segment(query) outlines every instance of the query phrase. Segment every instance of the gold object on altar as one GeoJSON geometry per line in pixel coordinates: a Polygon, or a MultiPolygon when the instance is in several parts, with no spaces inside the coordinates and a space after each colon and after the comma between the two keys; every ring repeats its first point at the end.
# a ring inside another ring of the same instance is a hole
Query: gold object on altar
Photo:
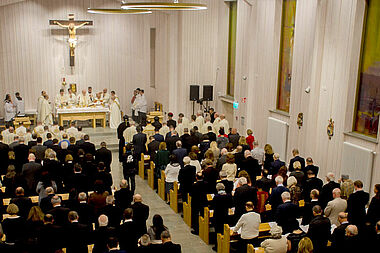
{"type": "Polygon", "coordinates": [[[75,93],[77,92],[77,85],[75,83],[71,83],[70,86],[70,88],[74,94],[75,93]]]}

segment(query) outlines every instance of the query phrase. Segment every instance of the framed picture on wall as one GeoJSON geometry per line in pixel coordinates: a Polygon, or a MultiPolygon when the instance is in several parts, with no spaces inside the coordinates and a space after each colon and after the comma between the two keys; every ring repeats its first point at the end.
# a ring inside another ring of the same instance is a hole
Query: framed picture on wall
{"type": "Polygon", "coordinates": [[[75,83],[71,83],[70,86],[70,88],[74,94],[75,93],[77,92],[77,85],[75,83]]]}

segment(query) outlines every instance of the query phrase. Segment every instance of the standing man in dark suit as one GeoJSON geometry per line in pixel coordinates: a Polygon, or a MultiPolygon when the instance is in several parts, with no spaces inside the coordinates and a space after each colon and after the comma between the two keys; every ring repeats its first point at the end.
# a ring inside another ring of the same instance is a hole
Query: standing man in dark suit
{"type": "Polygon", "coordinates": [[[177,244],[174,244],[171,240],[171,236],[169,232],[169,231],[166,230],[162,232],[161,235],[162,244],[158,246],[158,250],[159,252],[172,253],[181,253],[181,245],[177,244]]]}
{"type": "Polygon", "coordinates": [[[6,173],[8,167],[9,159],[8,154],[9,150],[10,150],[8,145],[3,142],[3,137],[0,133],[0,162],[1,160],[0,167],[0,174],[2,175],[6,173]]]}
{"type": "Polygon", "coordinates": [[[10,203],[16,204],[19,209],[19,211],[18,215],[26,219],[28,218],[29,212],[32,206],[32,202],[30,198],[24,196],[24,189],[21,187],[17,187],[15,192],[16,196],[15,198],[12,198],[10,203]]]}
{"type": "Polygon", "coordinates": [[[41,227],[39,237],[39,244],[41,248],[41,252],[47,253],[50,252],[55,252],[62,249],[64,246],[63,232],[63,228],[54,224],[54,220],[53,215],[47,213],[44,217],[44,225],[41,227]]]}
{"type": "Polygon", "coordinates": [[[314,217],[312,221],[310,222],[309,227],[307,234],[307,235],[311,240],[313,244],[314,248],[314,253],[321,253],[326,252],[327,244],[331,234],[331,225],[330,220],[322,215],[322,208],[318,205],[317,205],[313,207],[313,213],[314,217]]]}
{"type": "Polygon", "coordinates": [[[117,235],[117,229],[109,225],[108,217],[103,214],[99,216],[98,221],[99,226],[98,228],[94,230],[93,236],[92,236],[94,244],[93,253],[103,253],[107,251],[107,242],[109,238],[118,236],[117,235]]]}
{"type": "Polygon", "coordinates": [[[257,192],[255,188],[251,186],[249,186],[246,178],[241,176],[238,180],[238,184],[234,194],[233,199],[235,207],[235,216],[233,220],[238,221],[243,214],[247,212],[245,207],[247,202],[251,201],[255,207],[257,203],[257,192]]]}
{"type": "Polygon", "coordinates": [[[87,134],[85,135],[84,136],[84,144],[83,142],[80,146],[80,148],[84,150],[86,154],[89,153],[93,155],[94,157],[95,153],[95,146],[94,144],[90,142],[90,138],[88,134],[87,134]]]}
{"type": "Polygon", "coordinates": [[[269,174],[274,175],[276,175],[281,167],[285,166],[285,162],[281,161],[280,159],[280,155],[278,153],[274,153],[275,154],[273,156],[274,160],[270,165],[270,169],[269,174]]]}
{"type": "Polygon", "coordinates": [[[334,183],[335,178],[334,174],[332,172],[328,172],[326,178],[327,182],[322,188],[320,192],[320,198],[319,198],[321,205],[322,208],[324,209],[329,201],[333,200],[333,195],[332,193],[335,188],[341,189],[340,188],[340,184],[335,182],[334,183]]]}
{"type": "Polygon", "coordinates": [[[305,201],[310,201],[310,194],[313,189],[315,189],[319,191],[320,192],[322,188],[323,184],[323,181],[315,176],[314,172],[311,170],[310,169],[307,173],[307,178],[305,182],[304,187],[303,193],[305,201]]]}
{"type": "Polygon", "coordinates": [[[192,185],[195,182],[196,168],[195,166],[190,165],[190,161],[191,161],[190,157],[187,156],[183,158],[184,167],[180,169],[178,177],[178,180],[180,184],[180,191],[182,195],[182,198],[183,202],[187,202],[187,194],[190,193],[192,185]]]}
{"type": "Polygon", "coordinates": [[[53,206],[53,209],[47,212],[48,213],[53,215],[55,222],[56,225],[61,226],[66,226],[68,223],[68,214],[70,210],[70,209],[61,206],[61,198],[57,195],[53,197],[52,196],[51,202],[53,206]]]}
{"type": "Polygon", "coordinates": [[[155,130],[155,134],[153,135],[154,139],[160,143],[160,142],[164,142],[165,140],[164,141],[164,136],[159,133],[159,131],[160,129],[156,127],[155,130]]]}
{"type": "Polygon", "coordinates": [[[115,191],[114,195],[115,197],[115,205],[122,209],[120,210],[125,210],[125,209],[130,207],[133,199],[133,194],[129,188],[129,186],[127,180],[123,179],[120,184],[120,190],[115,191]]]}
{"type": "Polygon", "coordinates": [[[209,138],[210,142],[215,141],[216,141],[216,137],[217,137],[215,133],[214,134],[212,126],[208,126],[207,131],[208,131],[207,134],[209,138]]]}
{"type": "Polygon", "coordinates": [[[276,187],[272,189],[272,192],[268,199],[269,204],[271,204],[272,213],[275,215],[277,211],[277,207],[281,204],[283,203],[281,195],[284,191],[289,192],[289,191],[283,184],[283,180],[282,176],[277,176],[275,179],[276,187]]]}
{"type": "Polygon", "coordinates": [[[30,150],[33,146],[37,145],[37,137],[38,137],[36,133],[33,133],[32,135],[32,139],[28,142],[28,146],[30,150]]]}
{"type": "Polygon", "coordinates": [[[139,239],[143,234],[147,233],[146,222],[149,216],[149,206],[146,205],[142,203],[142,198],[140,194],[135,194],[133,198],[134,203],[131,207],[133,211],[133,221],[136,225],[137,227],[135,232],[139,239]]]}
{"type": "Polygon", "coordinates": [[[120,225],[119,233],[120,247],[121,250],[127,250],[131,252],[135,252],[136,250],[139,236],[136,232],[138,228],[137,224],[133,221],[133,212],[132,208],[128,208],[124,210],[124,220],[122,225],[120,225]]]}
{"type": "Polygon", "coordinates": [[[23,164],[27,163],[28,161],[29,148],[26,144],[25,146],[25,141],[24,137],[20,137],[19,140],[19,145],[15,146],[14,148],[16,163],[16,171],[20,173],[22,169],[23,164]]]}
{"type": "Polygon", "coordinates": [[[137,134],[134,135],[133,138],[132,142],[134,147],[134,151],[135,161],[140,161],[141,159],[141,154],[144,153],[145,155],[146,151],[146,146],[147,138],[146,134],[142,133],[142,128],[143,127],[139,126],[136,128],[137,134]]]}
{"type": "Polygon", "coordinates": [[[168,133],[166,138],[165,141],[167,145],[167,150],[168,148],[169,152],[173,152],[173,151],[176,147],[176,142],[180,140],[180,139],[177,132],[174,130],[168,133]]]}
{"type": "Polygon", "coordinates": [[[347,217],[347,213],[342,212],[338,214],[338,220],[340,224],[339,226],[334,229],[331,240],[332,244],[332,248],[335,250],[337,250],[341,249],[344,243],[345,236],[345,232],[346,228],[350,223],[348,221],[347,217]]]}
{"type": "Polygon", "coordinates": [[[42,145],[42,139],[41,137],[37,137],[37,144],[31,148],[35,151],[36,160],[37,159],[38,161],[42,161],[45,157],[45,152],[47,148],[47,147],[42,145]]]}
{"type": "Polygon", "coordinates": [[[204,212],[203,209],[208,204],[207,199],[207,186],[206,182],[204,182],[202,173],[200,172],[196,174],[196,178],[197,182],[193,184],[191,190],[190,195],[192,199],[191,204],[191,215],[192,229],[191,233],[196,234],[200,233],[199,232],[199,225],[198,216],[201,215],[202,217],[204,212]]]}
{"type": "Polygon", "coordinates": [[[283,192],[281,195],[283,203],[284,204],[280,204],[277,208],[276,215],[276,221],[278,225],[282,227],[283,231],[283,234],[290,233],[295,230],[299,227],[299,224],[297,220],[299,213],[299,208],[297,204],[292,203],[290,199],[291,197],[289,192],[283,192]]]}
{"type": "Polygon", "coordinates": [[[289,164],[289,171],[292,172],[294,171],[294,167],[293,166],[294,162],[299,161],[301,165],[301,170],[304,170],[305,166],[305,159],[299,155],[299,150],[296,148],[295,147],[292,151],[293,157],[290,161],[289,164]]]}
{"type": "Polygon", "coordinates": [[[315,189],[313,189],[310,194],[311,201],[305,202],[305,207],[304,205],[303,212],[302,225],[308,225],[313,218],[314,217],[312,209],[315,205],[320,205],[318,198],[319,198],[319,191],[315,189]]]}
{"type": "Polygon", "coordinates": [[[233,206],[233,199],[231,195],[231,194],[225,192],[225,185],[222,183],[218,183],[216,186],[217,193],[214,197],[211,203],[211,206],[214,211],[213,220],[214,218],[213,223],[215,230],[215,234],[219,233],[223,233],[224,223],[229,219],[228,216],[228,212],[229,208],[233,206]]]}
{"type": "Polygon", "coordinates": [[[365,223],[366,209],[365,211],[366,206],[369,201],[369,193],[365,192],[363,189],[363,185],[362,181],[358,180],[354,182],[354,184],[355,192],[350,195],[348,199],[347,204],[348,221],[352,224],[357,225],[360,230],[361,226],[365,223]]]}
{"type": "Polygon", "coordinates": [[[112,156],[112,152],[108,149],[107,148],[106,142],[101,142],[100,145],[101,148],[96,151],[95,155],[95,159],[96,163],[102,162],[105,164],[106,170],[106,171],[110,172],[111,170],[112,156]]]}
{"type": "Polygon", "coordinates": [[[150,136],[149,139],[150,143],[148,145],[148,154],[150,155],[150,159],[151,161],[155,161],[156,154],[159,149],[160,142],[156,140],[155,140],[154,136],[150,136]]]}
{"type": "Polygon", "coordinates": [[[124,130],[128,127],[129,127],[128,117],[129,116],[125,115],[123,116],[123,120],[119,125],[117,129],[117,136],[119,140],[119,162],[122,162],[123,149],[125,145],[125,139],[123,135],[124,130]]]}
{"type": "Polygon", "coordinates": [[[88,253],[88,245],[90,241],[90,235],[92,231],[92,228],[88,225],[79,223],[79,217],[78,213],[74,211],[69,211],[68,216],[69,223],[66,229],[66,252],[69,253],[88,253]]]}
{"type": "Polygon", "coordinates": [[[176,140],[176,147],[178,147],[174,150],[173,150],[172,154],[176,155],[177,158],[179,163],[180,163],[182,169],[184,167],[183,158],[187,155],[187,151],[186,149],[182,147],[182,143],[179,139],[177,142],[176,140]]]}
{"type": "Polygon", "coordinates": [[[314,172],[315,176],[317,176],[319,171],[319,167],[313,164],[313,159],[310,157],[309,156],[306,160],[306,165],[307,165],[304,169],[305,176],[309,170],[312,170],[314,172]]]}
{"type": "Polygon", "coordinates": [[[37,184],[38,180],[38,176],[40,172],[42,167],[41,164],[35,162],[36,156],[32,153],[30,153],[28,157],[29,162],[23,165],[21,174],[24,178],[26,182],[27,190],[28,195],[34,194],[37,184]]]}
{"type": "Polygon", "coordinates": [[[46,136],[47,140],[42,144],[48,148],[51,148],[53,145],[52,135],[51,133],[47,133],[46,136]]]}

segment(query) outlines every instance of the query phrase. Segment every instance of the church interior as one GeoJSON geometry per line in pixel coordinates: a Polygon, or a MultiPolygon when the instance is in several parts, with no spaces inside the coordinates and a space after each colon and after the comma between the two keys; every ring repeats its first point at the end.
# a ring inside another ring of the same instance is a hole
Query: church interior
{"type": "Polygon", "coordinates": [[[133,252],[260,252],[355,252],[380,243],[380,149],[378,131],[380,108],[380,1],[374,0],[1,0],[0,8],[0,97],[5,99],[0,105],[0,252],[128,253],[133,252]]]}

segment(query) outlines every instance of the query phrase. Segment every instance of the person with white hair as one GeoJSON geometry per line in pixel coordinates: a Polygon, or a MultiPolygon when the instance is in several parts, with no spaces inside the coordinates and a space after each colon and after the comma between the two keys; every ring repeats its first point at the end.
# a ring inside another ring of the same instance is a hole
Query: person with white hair
{"type": "Polygon", "coordinates": [[[199,130],[201,130],[204,124],[204,119],[202,110],[199,110],[196,115],[195,125],[197,126],[199,130]]]}
{"type": "Polygon", "coordinates": [[[282,201],[283,203],[278,206],[275,215],[276,221],[278,225],[282,227],[283,231],[284,234],[289,233],[290,233],[298,228],[299,226],[297,219],[300,213],[299,206],[291,202],[291,196],[289,192],[286,191],[281,194],[282,201]]]}
{"type": "Polygon", "coordinates": [[[148,233],[147,232],[146,222],[149,216],[149,206],[142,203],[142,196],[139,194],[135,194],[133,197],[134,204],[131,207],[133,211],[133,215],[132,220],[136,223],[137,227],[136,233],[137,237],[138,238],[144,234],[148,233]]]}
{"type": "Polygon", "coordinates": [[[226,134],[228,132],[229,128],[230,128],[229,123],[225,117],[225,115],[224,114],[220,114],[220,120],[218,124],[218,131],[221,128],[223,128],[226,134]]]}
{"type": "Polygon", "coordinates": [[[191,159],[189,156],[184,156],[183,161],[184,167],[180,169],[178,176],[178,181],[180,184],[180,191],[182,195],[182,200],[183,202],[187,202],[187,197],[188,193],[190,193],[192,185],[195,182],[196,168],[197,167],[190,165],[191,159]]]}
{"type": "Polygon", "coordinates": [[[136,128],[135,123],[134,121],[130,121],[130,126],[125,129],[123,133],[124,138],[126,143],[131,143],[133,139],[133,136],[138,133],[137,132],[136,128]]]}
{"type": "Polygon", "coordinates": [[[149,235],[147,234],[145,234],[141,236],[138,242],[139,244],[139,249],[138,247],[139,252],[148,252],[152,250],[153,250],[151,243],[151,240],[149,235]]]}
{"type": "Polygon", "coordinates": [[[248,201],[251,201],[255,206],[257,203],[257,192],[255,188],[249,185],[248,186],[247,178],[243,177],[239,177],[238,180],[237,189],[236,187],[234,195],[233,197],[235,205],[235,220],[239,220],[242,215],[246,212],[246,210],[245,206],[248,201]]]}
{"type": "Polygon", "coordinates": [[[281,176],[277,176],[275,179],[276,187],[272,189],[272,192],[268,199],[269,204],[271,204],[272,212],[272,213],[276,214],[277,208],[279,205],[283,203],[283,201],[281,195],[282,193],[286,191],[289,192],[289,191],[283,184],[283,177],[281,176]]]}
{"type": "Polygon", "coordinates": [[[173,150],[172,153],[173,154],[177,157],[179,164],[180,162],[181,168],[184,168],[184,164],[183,160],[186,155],[187,157],[187,149],[182,147],[182,143],[179,139],[177,142],[176,140],[176,149],[173,150]]]}
{"type": "Polygon", "coordinates": [[[100,209],[99,212],[100,213],[105,214],[108,218],[108,222],[109,226],[116,228],[119,226],[122,219],[122,210],[114,205],[115,201],[114,196],[112,195],[108,195],[106,198],[106,206],[100,209]]]}
{"type": "Polygon", "coordinates": [[[339,188],[335,188],[332,192],[333,197],[334,199],[330,201],[329,201],[324,211],[325,216],[330,219],[331,224],[336,224],[334,225],[339,226],[338,216],[340,212],[345,212],[347,207],[347,201],[341,198],[341,191],[339,188]]]}
{"type": "Polygon", "coordinates": [[[280,155],[278,153],[274,153],[273,156],[274,161],[270,164],[269,174],[274,175],[278,174],[279,169],[284,166],[285,166],[285,162],[281,161],[280,159],[280,155]]]}
{"type": "Polygon", "coordinates": [[[378,243],[377,246],[375,242],[372,246],[373,247],[365,245],[366,241],[362,239],[358,232],[359,231],[357,226],[355,225],[348,225],[345,230],[345,234],[344,243],[343,243],[341,248],[338,249],[339,252],[363,252],[374,251],[375,253],[373,246],[378,247],[378,243]],[[363,242],[366,247],[363,247],[363,242]]]}
{"type": "Polygon", "coordinates": [[[287,180],[287,187],[289,190],[291,196],[291,200],[294,204],[298,205],[300,200],[302,199],[302,190],[298,184],[298,181],[295,176],[290,176],[287,180]]]}
{"type": "Polygon", "coordinates": [[[125,179],[122,179],[120,183],[120,189],[114,192],[115,200],[115,205],[121,209],[121,210],[125,210],[126,208],[130,207],[131,203],[133,199],[133,194],[130,189],[128,183],[129,182],[125,179]]]}
{"type": "Polygon", "coordinates": [[[210,126],[212,130],[213,128],[213,124],[211,122],[211,117],[209,116],[207,116],[203,119],[205,119],[205,122],[200,129],[200,131],[202,134],[206,134],[210,131],[208,130],[210,126]]]}
{"type": "Polygon", "coordinates": [[[271,238],[263,241],[260,246],[263,248],[266,253],[286,253],[288,248],[288,242],[285,236],[282,236],[283,231],[281,227],[277,225],[273,225],[275,226],[272,226],[270,232],[271,238]]]}
{"type": "Polygon", "coordinates": [[[193,152],[190,152],[189,154],[190,160],[191,158],[190,165],[191,165],[195,167],[196,168],[196,172],[197,174],[200,170],[201,172],[201,166],[197,156],[198,155],[193,152]]]}
{"type": "Polygon", "coordinates": [[[323,186],[320,192],[320,198],[319,198],[321,205],[322,208],[324,209],[329,201],[333,200],[333,195],[332,193],[335,188],[339,188],[340,190],[340,184],[336,182],[335,181],[335,177],[334,173],[330,172],[328,172],[326,176],[326,181],[328,182],[324,185],[323,186]]]}

